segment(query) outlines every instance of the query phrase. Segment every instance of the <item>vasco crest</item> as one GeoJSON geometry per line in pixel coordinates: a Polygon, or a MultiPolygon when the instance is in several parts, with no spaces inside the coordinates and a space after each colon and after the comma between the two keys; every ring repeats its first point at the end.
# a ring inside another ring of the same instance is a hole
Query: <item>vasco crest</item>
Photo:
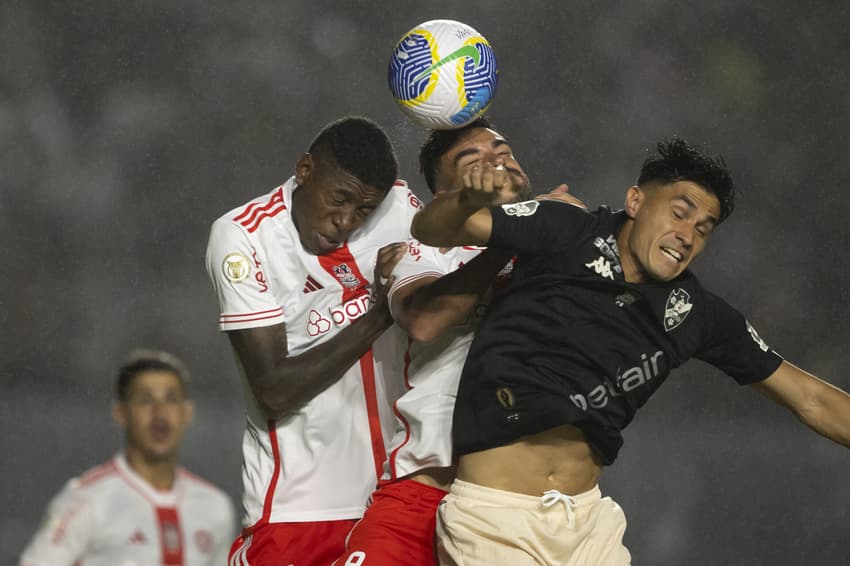
{"type": "Polygon", "coordinates": [[[670,293],[666,303],[663,323],[665,331],[669,332],[674,329],[682,323],[691,311],[693,305],[690,301],[690,296],[683,288],[677,288],[670,293]]]}

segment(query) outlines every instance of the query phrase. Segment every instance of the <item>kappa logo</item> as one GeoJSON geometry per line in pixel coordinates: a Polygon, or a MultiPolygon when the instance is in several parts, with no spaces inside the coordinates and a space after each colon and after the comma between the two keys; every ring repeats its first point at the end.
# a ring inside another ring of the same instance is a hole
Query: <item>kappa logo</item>
{"type": "Polygon", "coordinates": [[[666,303],[663,323],[665,331],[669,332],[677,327],[683,322],[690,312],[693,306],[690,300],[690,296],[683,288],[677,288],[670,293],[666,303]]]}
{"type": "Polygon", "coordinates": [[[233,252],[226,255],[222,263],[222,273],[227,279],[233,283],[237,283],[243,281],[249,276],[251,269],[251,264],[247,257],[241,253],[237,252],[233,252]]]}
{"type": "Polygon", "coordinates": [[[333,272],[342,285],[350,289],[354,289],[361,285],[361,281],[356,276],[348,265],[343,263],[333,267],[333,272]]]}
{"type": "Polygon", "coordinates": [[[599,249],[603,256],[608,260],[610,269],[617,273],[622,273],[622,268],[619,259],[619,253],[615,235],[609,235],[605,240],[601,237],[596,237],[593,242],[594,246],[599,249]]]}
{"type": "Polygon", "coordinates": [[[768,344],[762,339],[752,325],[746,320],[747,329],[751,336],[753,340],[757,343],[759,347],[762,351],[767,352],[769,348],[768,344]]]}
{"type": "Polygon", "coordinates": [[[614,278],[613,272],[610,261],[607,260],[604,256],[600,256],[595,261],[585,264],[586,267],[600,276],[613,280],[614,278]]]}
{"type": "Polygon", "coordinates": [[[528,216],[535,214],[539,206],[539,201],[533,200],[516,203],[501,205],[506,215],[519,217],[528,216]]]}

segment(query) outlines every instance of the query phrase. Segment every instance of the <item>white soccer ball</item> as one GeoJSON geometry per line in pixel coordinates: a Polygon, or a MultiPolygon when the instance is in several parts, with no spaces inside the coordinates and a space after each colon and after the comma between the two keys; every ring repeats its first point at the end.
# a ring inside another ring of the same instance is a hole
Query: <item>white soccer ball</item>
{"type": "Polygon", "coordinates": [[[430,129],[455,129],[473,121],[487,110],[494,96],[498,81],[498,68],[494,51],[486,39],[472,27],[454,20],[431,20],[412,28],[397,43],[390,60],[388,76],[390,90],[401,110],[415,123],[430,129]]]}

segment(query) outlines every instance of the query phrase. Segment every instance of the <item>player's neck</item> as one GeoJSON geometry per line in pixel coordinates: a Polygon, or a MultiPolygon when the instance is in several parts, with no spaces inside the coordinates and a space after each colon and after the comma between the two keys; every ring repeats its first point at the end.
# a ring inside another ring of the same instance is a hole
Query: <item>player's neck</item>
{"type": "Polygon", "coordinates": [[[167,491],[172,489],[174,482],[176,470],[176,457],[157,459],[148,458],[142,452],[127,446],[126,453],[126,457],[129,467],[156,490],[167,491]]]}
{"type": "Polygon", "coordinates": [[[634,223],[628,218],[622,225],[616,239],[619,253],[620,264],[623,270],[623,275],[625,280],[630,283],[639,283],[643,281],[643,273],[638,267],[638,265],[631,251],[629,244],[629,240],[634,223]]]}

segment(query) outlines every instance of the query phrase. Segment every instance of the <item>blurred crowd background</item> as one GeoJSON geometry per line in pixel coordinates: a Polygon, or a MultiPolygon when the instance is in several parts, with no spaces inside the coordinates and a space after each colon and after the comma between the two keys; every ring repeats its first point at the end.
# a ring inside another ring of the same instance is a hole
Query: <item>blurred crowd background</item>
{"type": "MultiPolygon", "coordinates": [[[[500,63],[500,85],[489,116],[506,136],[540,193],[564,181],[591,206],[620,203],[657,139],[676,134],[725,156],[741,191],[737,210],[694,267],[706,285],[743,311],[765,339],[788,360],[850,390],[850,293],[848,255],[850,108],[850,5],[845,2],[540,1],[398,2],[316,0],[312,2],[163,0],[61,2],[46,0],[0,0],[0,247],[5,274],[0,285],[0,564],[12,564],[63,481],[110,457],[122,442],[109,414],[115,369],[132,347],[161,347],[183,357],[193,372],[197,415],[182,452],[183,465],[225,488],[239,502],[243,406],[241,385],[227,341],[217,330],[217,303],[203,267],[209,225],[218,215],[283,182],[319,127],[344,114],[363,114],[383,124],[397,146],[403,173],[421,197],[429,199],[415,159],[423,133],[395,108],[386,85],[387,64],[396,40],[425,19],[454,18],[477,28],[493,45],[500,63]]],[[[693,361],[674,374],[627,430],[621,458],[603,474],[601,489],[619,501],[630,520],[626,538],[636,565],[850,565],[850,452],[811,433],[787,413],[703,363],[693,361]]]]}

